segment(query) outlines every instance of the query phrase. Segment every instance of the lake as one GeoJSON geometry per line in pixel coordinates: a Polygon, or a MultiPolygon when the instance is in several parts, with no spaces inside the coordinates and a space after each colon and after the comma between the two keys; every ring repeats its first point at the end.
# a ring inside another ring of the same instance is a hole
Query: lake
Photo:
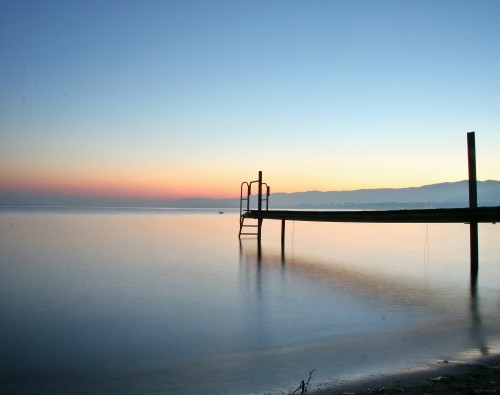
{"type": "Polygon", "coordinates": [[[254,238],[238,240],[239,215],[234,211],[152,209],[5,209],[0,209],[0,392],[26,394],[82,393],[123,394],[226,394],[289,393],[316,368],[311,381],[315,386],[341,379],[397,369],[409,369],[432,360],[470,358],[500,351],[500,226],[491,224],[479,224],[479,274],[476,287],[471,287],[469,261],[469,226],[462,224],[365,224],[287,222],[285,255],[280,254],[280,221],[264,221],[261,253],[254,238]]]}

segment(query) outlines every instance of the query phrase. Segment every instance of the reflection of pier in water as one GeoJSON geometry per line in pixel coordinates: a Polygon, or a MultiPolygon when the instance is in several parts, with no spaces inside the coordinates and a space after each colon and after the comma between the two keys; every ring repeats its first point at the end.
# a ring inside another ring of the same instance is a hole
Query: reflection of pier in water
{"type": "MultiPolygon", "coordinates": [[[[489,354],[488,334],[496,333],[500,324],[497,318],[488,319],[482,314],[479,292],[476,283],[472,282],[468,292],[466,288],[449,289],[444,293],[440,289],[407,279],[375,272],[368,273],[341,263],[327,262],[309,257],[305,258],[292,254],[288,256],[277,250],[272,251],[252,248],[245,248],[245,242],[240,240],[240,264],[243,270],[255,270],[255,281],[257,296],[261,293],[265,285],[267,270],[280,270],[283,276],[290,275],[311,281],[316,286],[360,296],[364,300],[379,304],[389,304],[398,305],[404,309],[409,308],[427,311],[438,315],[443,314],[443,319],[434,329],[433,339],[428,339],[435,341],[434,336],[446,338],[452,332],[462,329],[462,333],[467,336],[474,348],[483,355],[489,354]],[[442,324],[450,326],[445,329],[442,324]]],[[[421,336],[417,327],[416,335],[421,336]]]]}
{"type": "Polygon", "coordinates": [[[262,226],[264,219],[281,220],[281,249],[283,255],[285,248],[285,221],[345,222],[384,223],[467,223],[470,227],[470,268],[471,282],[473,286],[477,283],[478,269],[478,223],[485,222],[495,223],[500,221],[500,206],[490,207],[477,207],[477,187],[475,141],[475,132],[467,133],[468,153],[469,185],[469,208],[405,210],[377,210],[355,211],[311,211],[289,210],[269,210],[270,187],[262,181],[262,171],[259,171],[259,180],[241,183],[240,208],[240,221],[239,238],[243,235],[257,235],[257,245],[260,252],[261,246],[262,226]],[[251,189],[253,183],[258,185],[257,201],[257,210],[250,210],[251,189]],[[257,220],[256,224],[244,223],[249,219],[257,220]],[[246,228],[254,229],[254,232],[246,231],[246,228]],[[266,205],[265,209],[261,206],[264,201],[266,205]],[[265,185],[267,191],[262,191],[265,185]]]}

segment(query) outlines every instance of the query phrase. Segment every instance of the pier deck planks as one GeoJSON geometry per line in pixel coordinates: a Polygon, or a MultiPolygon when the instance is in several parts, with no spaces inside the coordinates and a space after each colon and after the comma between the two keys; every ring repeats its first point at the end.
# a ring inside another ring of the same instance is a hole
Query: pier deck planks
{"type": "Polygon", "coordinates": [[[251,210],[243,215],[245,218],[283,220],[302,221],[333,222],[387,223],[468,223],[472,222],[483,223],[493,223],[500,222],[500,206],[492,207],[466,208],[419,209],[383,210],[343,211],[315,211],[293,210],[251,210]]]}

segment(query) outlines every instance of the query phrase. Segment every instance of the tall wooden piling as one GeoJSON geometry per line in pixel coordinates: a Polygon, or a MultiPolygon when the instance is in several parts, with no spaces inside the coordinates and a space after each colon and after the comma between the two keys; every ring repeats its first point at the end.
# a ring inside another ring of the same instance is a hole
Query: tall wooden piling
{"type": "Polygon", "coordinates": [[[475,139],[475,132],[468,132],[467,135],[468,153],[468,157],[469,191],[469,208],[477,208],[477,187],[476,164],[475,139]]]}
{"type": "MultiPolygon", "coordinates": [[[[475,132],[467,132],[468,158],[468,168],[469,180],[468,184],[469,188],[469,207],[471,210],[477,208],[477,187],[476,164],[475,139],[475,132]]],[[[470,268],[471,274],[471,283],[477,283],[478,267],[478,222],[471,220],[470,223],[470,254],[471,264],[470,268]]]]}

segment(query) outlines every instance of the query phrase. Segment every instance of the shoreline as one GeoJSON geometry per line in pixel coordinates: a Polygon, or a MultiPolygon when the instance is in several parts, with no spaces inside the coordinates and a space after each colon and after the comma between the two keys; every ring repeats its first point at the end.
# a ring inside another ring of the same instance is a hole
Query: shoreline
{"type": "Polygon", "coordinates": [[[448,395],[463,394],[500,394],[500,354],[496,354],[468,360],[437,361],[413,368],[389,372],[385,374],[374,374],[369,377],[349,378],[339,379],[310,388],[307,393],[311,395],[344,395],[367,394],[405,394],[409,395],[424,394],[448,395]]]}

